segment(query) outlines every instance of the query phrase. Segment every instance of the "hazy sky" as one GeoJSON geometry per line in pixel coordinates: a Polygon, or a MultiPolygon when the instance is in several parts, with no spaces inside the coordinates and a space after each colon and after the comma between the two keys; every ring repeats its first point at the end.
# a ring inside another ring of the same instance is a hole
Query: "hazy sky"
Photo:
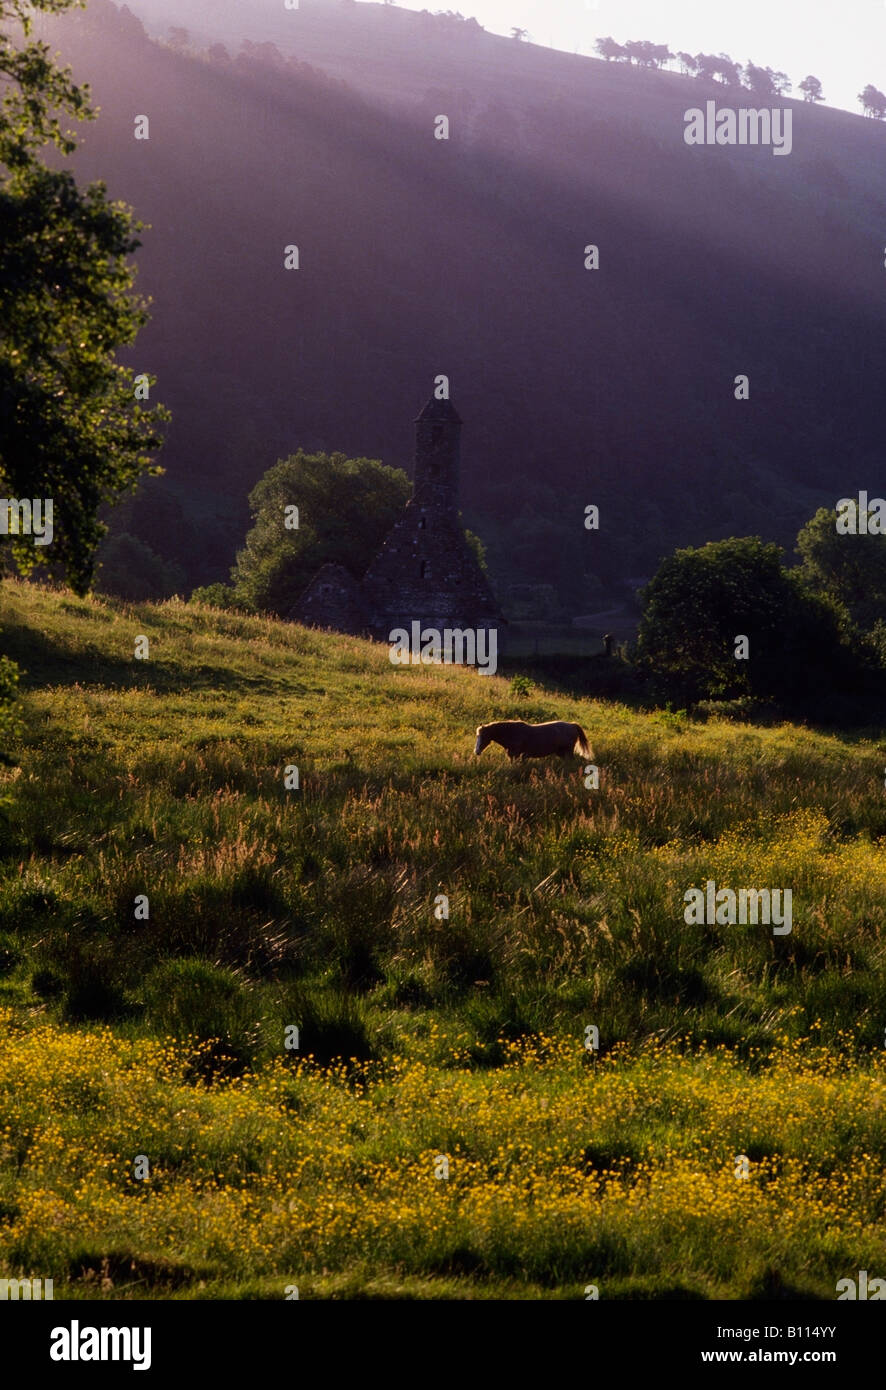
{"type": "Polygon", "coordinates": [[[795,85],[811,72],[822,80],[826,103],[861,113],[855,97],[868,82],[886,91],[886,0],[755,0],[735,4],[723,0],[583,0],[402,0],[403,7],[417,10],[458,9],[495,33],[508,33],[513,25],[528,29],[533,42],[589,54],[597,37],[611,34],[620,43],[629,38],[668,43],[672,51],[727,53],[743,65],[749,58],[760,65],[787,72],[795,85]]]}

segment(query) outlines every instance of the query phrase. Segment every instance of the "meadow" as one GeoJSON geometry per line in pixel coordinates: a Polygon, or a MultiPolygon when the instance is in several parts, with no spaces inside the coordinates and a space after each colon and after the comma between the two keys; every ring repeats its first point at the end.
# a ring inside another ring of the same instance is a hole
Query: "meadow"
{"type": "Polygon", "coordinates": [[[507,679],[458,668],[394,668],[380,645],[181,603],[131,606],[3,581],[0,643],[21,666],[21,730],[0,787],[0,1274],[54,1277],[57,1297],[267,1297],[434,1297],[599,1298],[834,1298],[838,1278],[885,1274],[886,1032],[884,740],[878,736],[689,718],[534,687],[520,696],[507,679]],[[601,785],[587,788],[581,763],[510,765],[498,749],[473,757],[476,724],[511,717],[577,719],[588,732],[601,785]],[[719,884],[792,887],[794,931],[684,923],[683,893],[711,878],[719,884]],[[149,659],[134,659],[137,636],[149,638],[149,659]],[[289,765],[299,766],[299,790],[284,786],[289,765]]]}

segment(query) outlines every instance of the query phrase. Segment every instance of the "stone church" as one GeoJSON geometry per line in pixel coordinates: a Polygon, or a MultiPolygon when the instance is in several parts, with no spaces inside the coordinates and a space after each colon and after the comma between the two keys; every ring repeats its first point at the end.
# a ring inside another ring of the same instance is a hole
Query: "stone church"
{"type": "Polygon", "coordinates": [[[357,577],[341,564],[322,565],[289,616],[292,621],[388,641],[393,629],[410,628],[413,621],[438,630],[496,628],[501,648],[504,623],[488,582],[464,536],[459,517],[460,419],[450,401],[430,398],[415,422],[416,432],[413,495],[362,577],[357,577]]]}

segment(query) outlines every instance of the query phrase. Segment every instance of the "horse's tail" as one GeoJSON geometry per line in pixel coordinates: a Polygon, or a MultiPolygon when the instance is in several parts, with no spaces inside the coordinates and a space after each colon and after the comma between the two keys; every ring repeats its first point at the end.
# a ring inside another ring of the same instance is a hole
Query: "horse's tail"
{"type": "Polygon", "coordinates": [[[581,757],[594,757],[585,733],[580,725],[576,725],[576,739],[573,751],[578,753],[581,757]]]}

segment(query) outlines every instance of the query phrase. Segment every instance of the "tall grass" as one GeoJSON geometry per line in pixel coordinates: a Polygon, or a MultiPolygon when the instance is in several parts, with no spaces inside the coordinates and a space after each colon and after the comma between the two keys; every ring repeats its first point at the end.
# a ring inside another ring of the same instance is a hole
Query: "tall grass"
{"type": "MultiPolygon", "coordinates": [[[[680,1037],[683,1050],[728,1046],[732,1079],[745,1084],[802,1039],[838,1053],[851,1032],[860,1077],[879,1065],[886,1022],[884,746],[881,738],[668,717],[545,690],[536,671],[531,691],[460,668],[393,668],[382,646],[179,603],[130,607],[3,581],[0,620],[8,653],[21,664],[23,728],[13,768],[0,769],[0,997],[23,1027],[61,1041],[108,1023],[122,1048],[171,1035],[196,1045],[189,1086],[205,1086],[222,1114],[238,1084],[285,1064],[285,1028],[300,1027],[300,1056],[349,1063],[344,1093],[356,1104],[355,1067],[421,1057],[428,1085],[448,1087],[506,1070],[509,1048],[544,1037],[579,1054],[588,1023],[600,1029],[599,1062],[680,1037]],[[589,733],[601,786],[588,790],[580,763],[510,765],[497,750],[473,757],[475,725],[507,717],[577,719],[589,733]],[[794,931],[777,939],[768,927],[686,925],[683,893],[711,877],[722,887],[792,887],[794,931]],[[134,638],[149,636],[150,660],[134,660],[134,638]],[[284,768],[299,766],[300,790],[285,790],[284,768]],[[448,918],[434,913],[441,894],[448,898],[448,918]]],[[[494,1268],[469,1242],[435,1255],[406,1245],[357,1241],[339,1269],[348,1289],[389,1276],[391,1261],[409,1278],[446,1281],[474,1275],[543,1286],[546,1254],[504,1256],[494,1268]]],[[[621,1278],[677,1279],[674,1264],[643,1264],[627,1216],[620,1235],[599,1235],[621,1278]]],[[[774,1254],[763,1244],[731,1271],[705,1266],[693,1288],[741,1290],[774,1254]]],[[[670,1137],[644,1120],[647,1150],[667,1170],[670,1137]]],[[[552,1264],[550,1280],[579,1279],[590,1255],[552,1264]]],[[[591,1124],[584,1137],[594,1163],[607,1151],[606,1126],[591,1124]]],[[[26,1128],[11,1120],[27,1171],[35,1160],[26,1128]]],[[[549,1082],[529,1068],[519,1082],[541,1101],[549,1082]]],[[[761,1158],[775,1159],[766,1127],[757,1141],[761,1158]]],[[[417,1162],[417,1142],[404,1137],[399,1152],[417,1162]]],[[[220,1258],[212,1278],[241,1277],[220,1258]]]]}

